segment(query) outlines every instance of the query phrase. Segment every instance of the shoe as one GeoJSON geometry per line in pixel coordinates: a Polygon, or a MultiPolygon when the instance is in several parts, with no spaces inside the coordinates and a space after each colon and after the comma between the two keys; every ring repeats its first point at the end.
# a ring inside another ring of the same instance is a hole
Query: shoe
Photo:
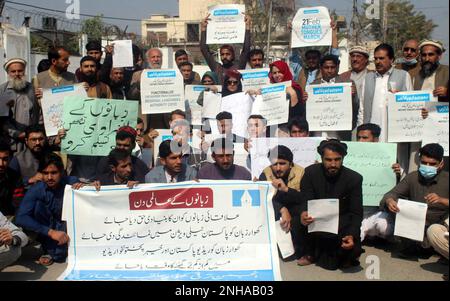
{"type": "Polygon", "coordinates": [[[44,266],[49,266],[53,264],[54,262],[53,258],[49,255],[43,255],[39,258],[38,262],[40,262],[38,263],[44,266]]]}
{"type": "Polygon", "coordinates": [[[300,266],[307,266],[313,264],[314,260],[313,260],[312,256],[305,256],[301,257],[301,258],[297,260],[297,265],[300,266]]]}

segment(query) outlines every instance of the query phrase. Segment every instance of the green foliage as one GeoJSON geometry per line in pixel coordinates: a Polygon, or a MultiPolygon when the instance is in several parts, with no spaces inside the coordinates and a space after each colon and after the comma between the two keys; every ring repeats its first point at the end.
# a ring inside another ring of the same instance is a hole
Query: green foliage
{"type": "Polygon", "coordinates": [[[105,26],[102,20],[102,16],[100,15],[89,19],[83,20],[81,33],[89,35],[88,36],[88,40],[92,40],[101,41],[102,39],[103,34],[105,30],[105,26]]]}

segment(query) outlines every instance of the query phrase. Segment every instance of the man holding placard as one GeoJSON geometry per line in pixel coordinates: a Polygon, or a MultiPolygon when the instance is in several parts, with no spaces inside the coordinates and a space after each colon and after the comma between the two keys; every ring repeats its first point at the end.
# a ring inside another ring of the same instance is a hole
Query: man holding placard
{"type": "Polygon", "coordinates": [[[301,182],[302,202],[301,222],[303,226],[301,233],[302,256],[296,263],[301,266],[309,265],[315,262],[318,266],[332,270],[360,265],[358,259],[361,253],[360,230],[363,215],[362,194],[362,185],[363,179],[361,175],[343,166],[344,159],[347,154],[347,145],[337,140],[324,140],[317,149],[322,158],[322,163],[313,165],[307,168],[301,182]],[[311,200],[323,200],[324,202],[337,201],[338,210],[330,210],[331,215],[315,220],[315,216],[310,216],[308,210],[311,200]],[[335,234],[322,232],[314,233],[308,233],[308,227],[314,223],[324,223],[328,220],[334,220],[339,217],[337,226],[333,230],[335,234]]]}
{"type": "MultiPolygon", "coordinates": [[[[211,53],[207,43],[207,33],[208,25],[211,20],[210,18],[211,14],[214,15],[215,11],[214,8],[201,24],[201,37],[200,46],[202,53],[210,68],[214,72],[218,75],[220,84],[223,84],[226,71],[232,69],[241,70],[245,69],[247,62],[248,54],[250,50],[251,42],[251,19],[249,15],[245,15],[245,35],[243,49],[239,58],[239,62],[235,62],[236,56],[233,46],[226,44],[220,47],[220,56],[222,64],[216,62],[215,56],[211,53]]],[[[223,42],[231,44],[232,43],[237,43],[234,41],[222,40],[223,42]]],[[[210,31],[215,29],[209,28],[210,31]]],[[[230,9],[230,12],[235,10],[230,9]]]]}
{"type": "MultiPolygon", "coordinates": [[[[421,148],[419,152],[420,160],[421,164],[419,170],[411,173],[393,189],[385,195],[380,204],[380,209],[384,210],[393,214],[397,214],[401,211],[397,203],[400,197],[415,202],[424,203],[428,205],[428,209],[426,212],[425,226],[427,227],[433,224],[442,224],[448,216],[449,210],[449,189],[448,184],[449,180],[449,176],[448,172],[443,171],[443,148],[437,144],[429,144],[421,148]]],[[[425,247],[428,248],[426,236],[423,240],[417,239],[421,243],[415,243],[410,240],[403,240],[404,247],[399,256],[406,258],[417,256],[426,255],[425,247]]],[[[412,232],[423,232],[423,228],[418,228],[412,232]]]]}

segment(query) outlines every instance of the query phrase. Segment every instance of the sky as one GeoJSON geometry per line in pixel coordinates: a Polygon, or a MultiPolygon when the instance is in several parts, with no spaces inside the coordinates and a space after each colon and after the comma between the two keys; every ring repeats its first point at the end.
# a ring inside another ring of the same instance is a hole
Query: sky
{"type": "MultiPolygon", "coordinates": [[[[120,0],[80,0],[80,7],[81,13],[94,15],[101,14],[105,16],[136,19],[148,18],[151,14],[159,14],[178,15],[178,0],[130,0],[126,1],[120,0]]],[[[438,26],[433,33],[433,38],[443,41],[447,49],[449,48],[449,2],[446,0],[429,0],[425,1],[417,0],[411,0],[411,3],[415,5],[417,11],[421,11],[430,19],[432,19],[438,26]]],[[[316,6],[320,5],[328,7],[330,9],[336,9],[338,14],[346,16],[348,24],[351,20],[352,4],[353,0],[302,0],[297,2],[304,6],[316,6]]],[[[65,2],[73,2],[73,0],[10,0],[16,2],[50,8],[65,11],[69,5],[65,2]]],[[[119,25],[123,29],[128,25],[128,32],[135,32],[140,34],[140,23],[133,21],[123,21],[105,20],[106,22],[119,25]]],[[[6,4],[12,7],[24,9],[33,11],[36,8],[28,8],[11,4],[6,4]]],[[[447,52],[443,61],[448,63],[448,54],[447,52]]],[[[359,4],[365,0],[358,0],[359,4]]]]}

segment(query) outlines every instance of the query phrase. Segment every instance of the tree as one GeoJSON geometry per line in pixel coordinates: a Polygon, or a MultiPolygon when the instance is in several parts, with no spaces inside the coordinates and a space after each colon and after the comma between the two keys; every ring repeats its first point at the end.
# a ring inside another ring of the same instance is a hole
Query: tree
{"type": "Polygon", "coordinates": [[[105,31],[105,26],[102,20],[102,16],[101,15],[93,18],[87,19],[82,22],[82,28],[81,32],[88,35],[88,40],[92,40],[101,41],[102,39],[103,34],[105,31]]]}
{"type": "Polygon", "coordinates": [[[428,20],[425,15],[421,12],[416,11],[414,5],[407,0],[400,1],[390,1],[386,3],[386,12],[387,28],[383,31],[383,18],[384,20],[382,5],[381,10],[380,19],[367,19],[364,12],[368,5],[363,5],[363,13],[360,17],[363,28],[369,28],[365,32],[368,38],[384,42],[392,45],[395,49],[400,50],[404,42],[409,39],[415,39],[419,40],[428,39],[431,37],[433,31],[437,26],[432,20],[428,20]]]}

